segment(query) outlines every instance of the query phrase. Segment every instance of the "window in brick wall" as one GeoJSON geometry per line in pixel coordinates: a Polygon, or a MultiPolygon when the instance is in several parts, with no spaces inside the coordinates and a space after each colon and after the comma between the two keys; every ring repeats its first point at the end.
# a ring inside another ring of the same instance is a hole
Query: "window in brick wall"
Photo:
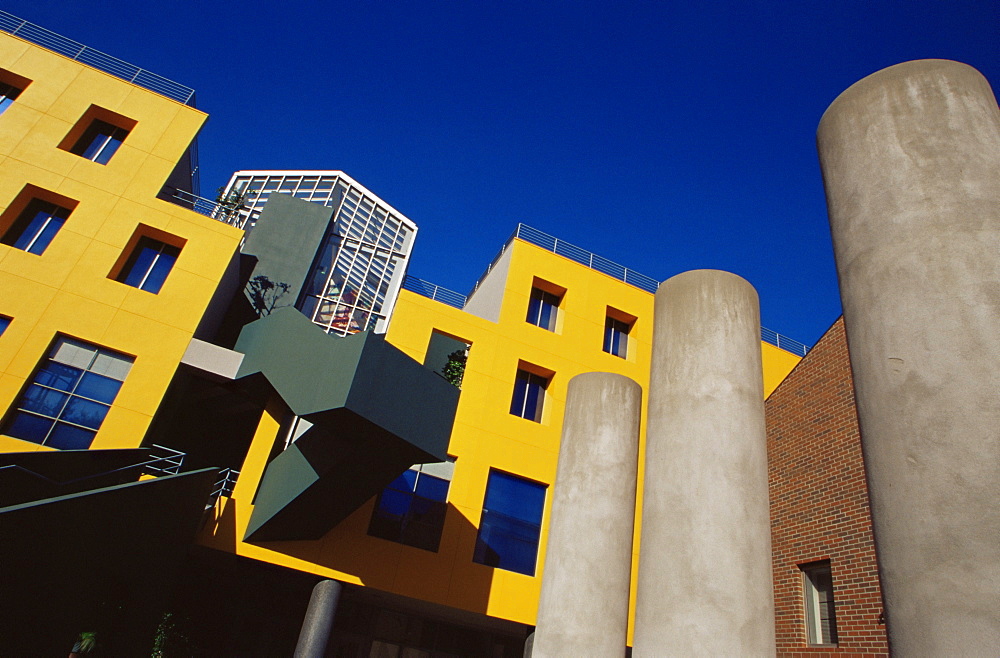
{"type": "Polygon", "coordinates": [[[808,645],[827,646],[838,644],[832,574],[829,560],[800,566],[803,573],[805,616],[808,645]]]}

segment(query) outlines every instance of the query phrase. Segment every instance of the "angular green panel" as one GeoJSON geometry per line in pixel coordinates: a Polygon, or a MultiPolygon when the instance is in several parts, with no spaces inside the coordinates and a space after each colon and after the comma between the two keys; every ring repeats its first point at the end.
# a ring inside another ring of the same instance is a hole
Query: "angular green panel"
{"type": "Polygon", "coordinates": [[[314,250],[321,245],[335,209],[302,200],[286,194],[271,194],[253,229],[247,237],[241,253],[258,257],[258,262],[250,278],[264,275],[273,283],[288,283],[290,288],[282,298],[281,305],[292,306],[305,284],[312,262],[312,254],[303,255],[303,245],[313,245],[314,250]]]}
{"type": "Polygon", "coordinates": [[[245,539],[256,541],[318,539],[414,463],[438,461],[445,459],[460,391],[388,343],[380,335],[361,333],[343,338],[328,335],[294,309],[282,309],[245,327],[235,347],[246,355],[236,377],[246,390],[263,398],[275,391],[293,412],[314,425],[269,464],[262,479],[245,539]]]}

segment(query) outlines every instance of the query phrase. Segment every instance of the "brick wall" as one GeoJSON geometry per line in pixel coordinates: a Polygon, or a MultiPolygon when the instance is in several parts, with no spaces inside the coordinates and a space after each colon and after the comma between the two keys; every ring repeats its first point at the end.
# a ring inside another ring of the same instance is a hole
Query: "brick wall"
{"type": "Polygon", "coordinates": [[[844,326],[841,317],[766,401],[777,647],[779,656],[803,656],[827,653],[845,656],[888,656],[885,626],[880,621],[882,606],[852,383],[844,326]],[[838,646],[834,648],[807,646],[802,575],[799,565],[829,559],[833,578],[838,646]]]}

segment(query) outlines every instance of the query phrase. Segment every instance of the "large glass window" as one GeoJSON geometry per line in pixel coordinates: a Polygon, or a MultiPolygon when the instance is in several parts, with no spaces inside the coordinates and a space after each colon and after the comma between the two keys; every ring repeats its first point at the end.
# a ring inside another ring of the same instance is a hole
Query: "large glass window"
{"type": "Polygon", "coordinates": [[[838,643],[836,624],[833,586],[831,566],[829,561],[823,561],[801,567],[803,572],[804,594],[806,613],[807,637],[809,645],[834,645],[838,643]]]}
{"type": "Polygon", "coordinates": [[[73,153],[92,161],[103,165],[107,164],[126,138],[129,131],[102,120],[95,119],[76,142],[69,150],[73,153]]]}
{"type": "Polygon", "coordinates": [[[413,466],[395,480],[381,492],[375,506],[368,530],[369,535],[430,551],[438,551],[445,520],[447,495],[454,468],[454,461],[449,461],[442,463],[420,464],[413,466]]]}
{"type": "Polygon", "coordinates": [[[180,248],[145,236],[140,238],[116,280],[126,284],[154,294],[159,292],[180,253],[180,248]]]}
{"type": "Polygon", "coordinates": [[[533,286],[531,291],[526,322],[550,331],[556,331],[557,311],[560,301],[560,296],[533,286]]]}
{"type": "Polygon", "coordinates": [[[134,358],[69,338],[60,337],[14,406],[14,410],[4,422],[3,433],[13,437],[59,449],[87,449],[91,444],[133,363],[134,358]]]}
{"type": "Polygon", "coordinates": [[[514,388],[510,410],[510,414],[541,423],[545,391],[549,380],[544,376],[522,369],[517,369],[514,388]]]}
{"type": "Polygon", "coordinates": [[[532,576],[535,574],[539,539],[546,492],[546,486],[502,471],[490,470],[482,515],[473,560],[478,563],[532,576]]]}
{"type": "Polygon", "coordinates": [[[70,214],[70,210],[52,203],[35,198],[31,200],[6,232],[0,242],[33,254],[41,255],[51,242],[70,214]]]}

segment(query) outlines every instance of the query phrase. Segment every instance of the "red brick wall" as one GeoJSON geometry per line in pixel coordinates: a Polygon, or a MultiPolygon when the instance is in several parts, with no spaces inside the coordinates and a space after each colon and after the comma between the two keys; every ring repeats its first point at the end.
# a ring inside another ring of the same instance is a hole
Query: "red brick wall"
{"type": "Polygon", "coordinates": [[[777,650],[779,656],[802,656],[829,653],[845,656],[878,656],[889,655],[884,624],[879,623],[882,606],[847,346],[841,317],[766,401],[777,650]],[[801,564],[829,559],[831,566],[839,644],[836,648],[808,647],[806,640],[801,564]]]}

